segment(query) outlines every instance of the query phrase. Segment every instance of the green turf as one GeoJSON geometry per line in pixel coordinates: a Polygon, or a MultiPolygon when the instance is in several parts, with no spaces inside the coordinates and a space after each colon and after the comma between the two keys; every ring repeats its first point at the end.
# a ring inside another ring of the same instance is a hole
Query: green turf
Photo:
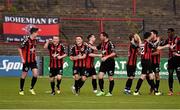
{"type": "MultiPolygon", "coordinates": [[[[51,95],[46,93],[46,91],[50,90],[49,82],[47,78],[39,78],[37,84],[35,88],[37,95],[36,96],[32,96],[28,91],[30,83],[30,78],[28,78],[25,82],[25,96],[22,96],[18,95],[19,82],[19,78],[10,78],[0,77],[0,108],[4,108],[4,109],[8,108],[25,109],[31,108],[32,109],[62,109],[60,108],[67,109],[89,108],[96,109],[104,109],[102,108],[109,109],[118,109],[122,108],[135,109],[143,108],[141,109],[153,109],[151,108],[161,109],[180,108],[180,96],[176,95],[172,96],[168,96],[166,95],[168,90],[167,80],[162,80],[160,84],[160,90],[165,93],[163,94],[165,95],[161,96],[148,95],[149,89],[145,80],[141,88],[141,96],[127,96],[122,93],[125,83],[125,79],[115,79],[115,87],[113,93],[113,97],[106,97],[104,96],[100,97],[96,97],[94,93],[92,93],[91,81],[89,78],[81,90],[81,94],[78,96],[74,96],[71,92],[70,88],[73,82],[74,81],[70,78],[64,78],[62,82],[62,93],[60,94],[56,94],[55,96],[51,96],[51,95]]],[[[176,80],[174,84],[175,93],[179,92],[179,86],[176,80]]],[[[106,90],[108,89],[108,82],[109,81],[105,80],[106,90]]],[[[133,83],[133,91],[137,81],[137,80],[136,79],[133,83]]]]}

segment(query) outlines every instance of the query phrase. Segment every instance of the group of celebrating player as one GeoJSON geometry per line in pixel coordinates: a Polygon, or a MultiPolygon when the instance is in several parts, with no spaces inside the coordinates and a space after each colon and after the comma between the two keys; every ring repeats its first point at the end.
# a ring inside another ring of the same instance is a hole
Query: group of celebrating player
{"type": "MultiPolygon", "coordinates": [[[[175,32],[173,28],[168,28],[168,36],[167,40],[163,40],[158,36],[158,32],[156,30],[152,30],[149,32],[145,32],[143,37],[144,41],[143,43],[138,34],[134,33],[129,36],[130,42],[128,54],[127,69],[127,73],[128,79],[125,86],[124,93],[127,94],[131,94],[131,88],[133,80],[135,76],[136,68],[136,60],[139,53],[141,57],[142,73],[137,83],[136,88],[132,95],[140,95],[139,90],[141,86],[144,79],[147,79],[148,83],[150,86],[150,93],[154,92],[155,95],[159,95],[163,94],[157,90],[159,89],[160,77],[159,73],[160,71],[159,67],[160,63],[160,50],[164,48],[169,48],[169,52],[168,67],[169,77],[168,81],[169,85],[169,91],[168,95],[173,95],[173,73],[175,69],[177,77],[180,83],[180,39],[175,36],[175,32]]],[[[73,62],[73,73],[74,83],[72,89],[73,94],[78,95],[80,94],[80,90],[88,77],[91,76],[92,80],[93,92],[96,93],[96,96],[112,96],[112,92],[114,87],[114,81],[113,77],[115,69],[115,57],[117,57],[114,44],[110,41],[107,33],[101,31],[100,36],[101,43],[97,46],[94,45],[96,38],[93,34],[87,35],[88,43],[84,42],[82,36],[75,36],[75,43],[72,47],[70,51],[70,58],[73,62]],[[97,90],[96,71],[94,65],[94,58],[97,57],[101,58],[101,63],[98,76],[99,92],[97,90]],[[105,74],[108,74],[109,84],[109,91],[105,94],[104,87],[104,81],[103,79],[105,74]]],[[[20,89],[19,94],[24,96],[24,83],[29,69],[31,68],[33,75],[31,82],[31,87],[29,91],[34,95],[36,94],[33,88],[37,80],[38,74],[36,59],[36,46],[37,44],[36,37],[38,34],[38,28],[31,28],[30,32],[30,36],[23,41],[21,45],[18,49],[23,63],[23,70],[20,80],[20,89]]],[[[48,40],[44,45],[44,48],[49,50],[50,62],[49,66],[50,68],[50,78],[51,90],[51,95],[55,95],[55,93],[60,94],[60,86],[63,73],[63,60],[67,55],[65,51],[65,47],[61,44],[58,36],[53,36],[52,41],[48,40]],[[57,82],[56,86],[58,90],[55,92],[55,78],[57,78],[57,82]]]]}

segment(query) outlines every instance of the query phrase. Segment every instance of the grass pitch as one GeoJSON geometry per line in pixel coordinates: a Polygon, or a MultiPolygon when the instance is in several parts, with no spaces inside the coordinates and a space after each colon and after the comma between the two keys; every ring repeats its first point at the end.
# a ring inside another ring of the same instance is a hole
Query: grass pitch
{"type": "MultiPolygon", "coordinates": [[[[28,90],[29,90],[30,82],[31,78],[27,78],[25,82],[25,96],[22,96],[18,95],[19,87],[19,78],[11,77],[0,77],[0,109],[180,109],[180,96],[176,95],[176,93],[180,91],[179,85],[177,81],[174,82],[174,95],[172,96],[167,96],[168,88],[168,81],[166,80],[161,80],[160,85],[160,90],[165,94],[161,96],[148,95],[149,91],[149,86],[148,86],[146,81],[144,81],[140,91],[142,95],[141,96],[137,96],[127,95],[123,94],[123,90],[125,85],[126,79],[115,79],[115,85],[112,97],[106,97],[104,96],[100,97],[96,97],[94,93],[92,91],[91,79],[89,78],[86,82],[81,91],[80,95],[78,96],[73,95],[70,89],[73,83],[74,82],[72,78],[63,78],[61,85],[61,94],[56,94],[55,96],[51,96],[50,94],[45,92],[50,91],[50,87],[49,80],[46,78],[39,78],[35,87],[35,90],[37,94],[36,96],[31,95],[28,90]]],[[[108,81],[106,78],[105,83],[105,87],[106,93],[108,90],[108,81]]],[[[134,80],[132,89],[133,91],[136,85],[137,81],[138,80],[134,80]]]]}

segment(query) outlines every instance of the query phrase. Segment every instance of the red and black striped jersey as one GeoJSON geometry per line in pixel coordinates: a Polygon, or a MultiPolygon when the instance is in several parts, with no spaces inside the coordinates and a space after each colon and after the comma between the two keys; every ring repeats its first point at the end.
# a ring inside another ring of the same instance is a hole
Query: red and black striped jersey
{"type": "MultiPolygon", "coordinates": [[[[152,55],[152,64],[160,64],[160,51],[158,54],[154,55],[152,55]]],[[[160,42],[156,40],[152,41],[152,42],[156,48],[157,47],[160,45],[160,42]]],[[[155,52],[159,51],[155,48],[152,48],[152,53],[155,52]]]]}
{"type": "Polygon", "coordinates": [[[115,47],[113,43],[109,40],[106,42],[100,43],[97,47],[97,49],[102,51],[102,55],[105,56],[109,55],[114,52],[115,52],[115,47]]]}
{"type": "MultiPolygon", "coordinates": [[[[93,68],[94,66],[94,57],[89,56],[89,54],[94,53],[94,50],[92,48],[88,47],[87,46],[87,50],[86,63],[86,68],[93,68]]],[[[93,47],[93,45],[89,43],[89,45],[92,45],[93,47]]]]}
{"type": "MultiPolygon", "coordinates": [[[[76,56],[81,55],[81,56],[85,54],[87,54],[87,46],[83,44],[80,46],[76,45],[72,46],[71,50],[70,51],[70,56],[76,56]]],[[[85,67],[86,65],[86,59],[77,59],[79,60],[74,60],[73,62],[73,66],[76,67],[85,67]]]]}
{"type": "Polygon", "coordinates": [[[63,59],[59,59],[56,57],[61,56],[65,54],[65,47],[60,43],[59,43],[56,45],[55,45],[52,43],[51,42],[48,46],[49,53],[50,59],[50,65],[49,63],[50,68],[59,68],[63,67],[63,59]]]}
{"type": "Polygon", "coordinates": [[[136,66],[137,56],[139,46],[138,48],[138,46],[131,43],[130,43],[129,47],[128,56],[128,60],[127,65],[129,65],[136,66]]]}
{"type": "MultiPolygon", "coordinates": [[[[176,41],[177,36],[173,37],[168,37],[168,39],[166,39],[165,44],[166,46],[166,44],[173,45],[175,44],[175,39],[176,41]]],[[[173,56],[174,48],[173,49],[169,47],[169,58],[172,58],[174,55],[173,56]]]]}
{"type": "Polygon", "coordinates": [[[154,48],[154,45],[146,40],[144,40],[144,44],[142,48],[141,46],[141,59],[150,60],[151,60],[152,52],[152,48],[154,48]]]}
{"type": "Polygon", "coordinates": [[[177,38],[176,40],[176,44],[175,49],[176,53],[180,55],[180,38],[177,38]]]}
{"type": "Polygon", "coordinates": [[[31,39],[30,37],[26,37],[28,38],[24,39],[19,48],[22,50],[23,59],[25,60],[25,63],[29,63],[37,61],[36,60],[36,50],[37,40],[35,39],[31,39]]]}

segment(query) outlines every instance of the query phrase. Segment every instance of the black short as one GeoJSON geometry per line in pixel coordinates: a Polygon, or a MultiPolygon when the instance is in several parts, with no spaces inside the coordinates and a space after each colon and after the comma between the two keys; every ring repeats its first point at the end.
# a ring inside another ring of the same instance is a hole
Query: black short
{"type": "Polygon", "coordinates": [[[141,59],[142,70],[142,74],[148,74],[152,73],[152,65],[150,60],[141,59]]]}
{"type": "Polygon", "coordinates": [[[152,64],[152,70],[155,74],[160,72],[160,66],[157,62],[156,64],[152,64]]]}
{"type": "Polygon", "coordinates": [[[84,74],[88,77],[94,75],[96,75],[96,71],[94,67],[92,68],[86,68],[84,73],[86,73],[84,74]]]}
{"type": "Polygon", "coordinates": [[[61,68],[50,68],[50,72],[49,77],[54,77],[58,75],[63,75],[63,69],[61,68]]]}
{"type": "Polygon", "coordinates": [[[127,76],[130,77],[135,77],[136,67],[136,65],[126,65],[127,72],[127,76]]]}
{"type": "Polygon", "coordinates": [[[85,76],[85,68],[83,67],[73,67],[73,75],[78,74],[81,76],[85,76]]]}
{"type": "Polygon", "coordinates": [[[28,72],[31,67],[31,70],[37,68],[35,69],[39,68],[37,66],[37,62],[36,61],[34,62],[28,63],[24,63],[23,66],[22,71],[24,72],[28,72]]]}
{"type": "Polygon", "coordinates": [[[175,61],[176,61],[175,65],[176,73],[177,71],[179,75],[180,71],[180,56],[175,56],[175,61]]]}
{"type": "Polygon", "coordinates": [[[115,60],[113,59],[107,59],[106,61],[102,62],[101,63],[100,67],[99,72],[102,72],[106,74],[107,72],[108,74],[108,76],[113,76],[114,75],[115,67],[115,60]]]}
{"type": "Polygon", "coordinates": [[[168,59],[168,70],[175,70],[176,68],[176,63],[177,65],[176,61],[177,62],[175,57],[171,57],[173,58],[168,59]]]}

